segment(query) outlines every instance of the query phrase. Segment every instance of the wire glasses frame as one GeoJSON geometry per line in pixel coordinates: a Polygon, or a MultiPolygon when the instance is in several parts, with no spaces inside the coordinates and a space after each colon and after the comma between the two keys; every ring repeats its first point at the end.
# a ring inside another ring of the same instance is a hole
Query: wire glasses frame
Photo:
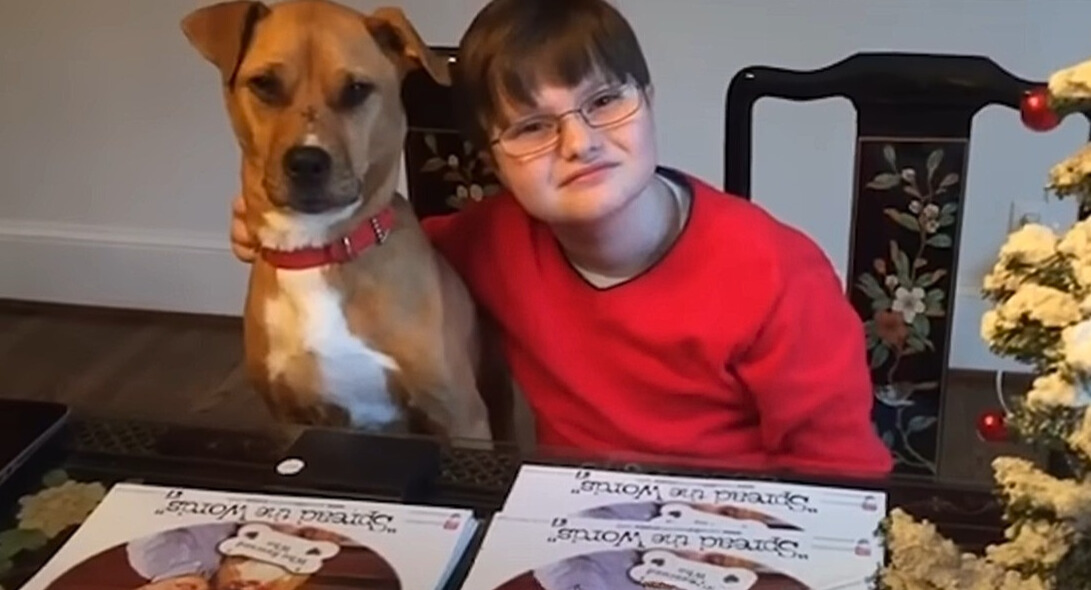
{"type": "Polygon", "coordinates": [[[632,82],[599,91],[582,102],[578,107],[561,113],[537,115],[519,120],[505,128],[491,143],[498,146],[510,156],[516,158],[524,157],[548,150],[556,145],[560,139],[561,121],[570,114],[577,114],[590,127],[599,129],[621,123],[634,115],[643,104],[643,91],[632,82]]]}

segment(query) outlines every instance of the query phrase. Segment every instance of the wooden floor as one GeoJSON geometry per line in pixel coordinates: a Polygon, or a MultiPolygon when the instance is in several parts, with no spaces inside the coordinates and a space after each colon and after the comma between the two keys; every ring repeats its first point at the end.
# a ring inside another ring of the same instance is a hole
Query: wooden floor
{"type": "MultiPolygon", "coordinates": [[[[0,396],[63,401],[78,411],[118,418],[147,419],[223,428],[259,428],[272,422],[269,415],[247,383],[242,370],[241,322],[234,318],[139,313],[0,301],[0,396]]],[[[984,443],[975,434],[975,418],[983,411],[997,406],[992,374],[953,371],[948,380],[947,405],[943,419],[943,453],[940,473],[946,477],[983,481],[991,480],[990,460],[1000,453],[1032,454],[1013,445],[984,443]]],[[[1008,378],[1005,389],[1015,393],[1028,385],[1026,378],[1008,378]]]]}
{"type": "Polygon", "coordinates": [[[270,423],[271,418],[245,380],[242,370],[241,322],[234,318],[139,313],[6,302],[0,303],[0,396],[62,401],[79,411],[121,418],[161,420],[216,427],[257,428],[270,423]]]}

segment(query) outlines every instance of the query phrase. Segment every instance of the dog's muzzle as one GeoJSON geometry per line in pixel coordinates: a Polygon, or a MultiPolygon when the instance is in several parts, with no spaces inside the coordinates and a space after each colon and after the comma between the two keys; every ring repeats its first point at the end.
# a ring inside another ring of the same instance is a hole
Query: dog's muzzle
{"type": "Polygon", "coordinates": [[[290,149],[285,153],[283,166],[286,175],[295,187],[309,190],[322,187],[328,180],[332,169],[332,159],[328,152],[320,147],[308,146],[298,146],[290,149]]]}
{"type": "Polygon", "coordinates": [[[284,155],[282,163],[284,174],[290,184],[288,199],[288,206],[302,213],[319,213],[339,205],[329,192],[329,185],[333,171],[333,159],[327,151],[320,147],[303,145],[290,148],[284,155]]]}

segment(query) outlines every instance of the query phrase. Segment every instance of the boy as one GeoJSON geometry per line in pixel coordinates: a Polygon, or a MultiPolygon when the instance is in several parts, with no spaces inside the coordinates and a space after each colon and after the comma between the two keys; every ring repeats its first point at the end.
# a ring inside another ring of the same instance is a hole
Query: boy
{"type": "MultiPolygon", "coordinates": [[[[604,0],[493,0],[478,14],[461,40],[453,88],[468,138],[489,156],[507,192],[451,215],[426,219],[423,224],[435,246],[463,277],[478,303],[499,322],[512,372],[536,417],[538,445],[597,453],[633,453],[696,459],[730,466],[882,474],[891,469],[891,457],[870,423],[872,397],[862,324],[845,297],[833,267],[815,243],[750,202],[723,193],[685,173],[659,166],[652,109],[653,89],[640,45],[626,20],[604,0]]],[[[249,260],[253,243],[237,220],[231,234],[237,256],[249,260]]]]}

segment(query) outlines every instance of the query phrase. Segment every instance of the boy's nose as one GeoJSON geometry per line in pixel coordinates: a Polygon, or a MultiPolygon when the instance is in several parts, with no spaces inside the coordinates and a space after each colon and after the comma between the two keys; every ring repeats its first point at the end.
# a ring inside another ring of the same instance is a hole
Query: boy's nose
{"type": "Polygon", "coordinates": [[[567,159],[579,159],[587,153],[600,147],[602,139],[597,130],[589,125],[578,113],[573,113],[561,120],[559,130],[561,155],[567,159]]]}

